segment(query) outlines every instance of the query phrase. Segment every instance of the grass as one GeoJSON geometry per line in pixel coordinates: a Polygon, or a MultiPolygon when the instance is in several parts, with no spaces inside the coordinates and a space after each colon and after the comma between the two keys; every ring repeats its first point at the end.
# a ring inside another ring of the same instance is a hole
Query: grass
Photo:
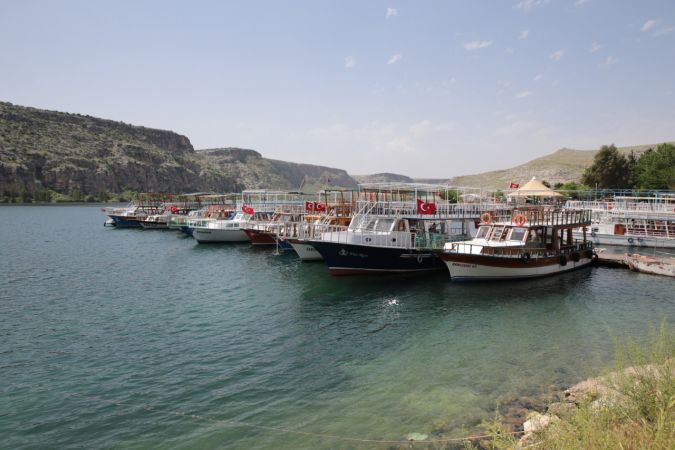
{"type": "MultiPolygon", "coordinates": [[[[508,430],[498,418],[484,425],[488,433],[496,436],[493,440],[482,442],[479,448],[498,449],[533,448],[542,449],[571,450],[637,449],[670,450],[675,448],[675,337],[664,322],[658,330],[650,329],[650,345],[644,346],[629,338],[616,343],[616,371],[602,378],[599,389],[577,399],[577,407],[562,417],[553,419],[547,427],[529,436],[524,443],[518,443],[518,437],[507,434],[508,430]]],[[[476,448],[470,443],[465,448],[476,448]]]]}

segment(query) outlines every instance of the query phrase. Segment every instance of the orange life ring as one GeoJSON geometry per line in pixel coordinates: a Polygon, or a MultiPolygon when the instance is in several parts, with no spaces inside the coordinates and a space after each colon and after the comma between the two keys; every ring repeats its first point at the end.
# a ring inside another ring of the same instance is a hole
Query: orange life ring
{"type": "Polygon", "coordinates": [[[492,219],[490,213],[486,212],[482,214],[480,218],[481,218],[481,222],[485,224],[490,224],[492,219]]]}
{"type": "Polygon", "coordinates": [[[524,225],[527,220],[524,214],[516,214],[518,215],[514,216],[513,222],[514,222],[516,226],[520,226],[524,225]]]}

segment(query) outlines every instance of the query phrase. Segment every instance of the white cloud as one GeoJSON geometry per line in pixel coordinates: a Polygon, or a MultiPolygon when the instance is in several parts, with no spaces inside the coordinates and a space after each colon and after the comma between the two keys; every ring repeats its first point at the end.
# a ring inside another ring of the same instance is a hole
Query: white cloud
{"type": "Polygon", "coordinates": [[[550,59],[554,61],[558,61],[565,55],[566,51],[567,50],[561,49],[560,49],[550,55],[549,56],[550,59]]]}
{"type": "Polygon", "coordinates": [[[528,38],[529,34],[529,30],[525,29],[520,32],[519,39],[523,40],[528,38]]]}
{"type": "Polygon", "coordinates": [[[589,0],[576,0],[574,4],[575,7],[579,7],[589,2],[589,0]]]}
{"type": "Polygon", "coordinates": [[[393,54],[387,62],[388,65],[394,64],[401,60],[402,59],[402,55],[400,54],[395,54],[394,56],[393,54]]]}
{"type": "Polygon", "coordinates": [[[646,21],[641,28],[642,33],[643,32],[646,32],[652,30],[657,24],[657,20],[653,19],[650,19],[646,21]]]}
{"type": "Polygon", "coordinates": [[[605,59],[599,66],[604,68],[608,68],[617,63],[618,61],[617,59],[612,56],[607,56],[605,59]]]}
{"type": "Polygon", "coordinates": [[[541,74],[537,74],[533,79],[533,81],[537,82],[541,80],[543,77],[543,75],[541,74]]]}
{"type": "Polygon", "coordinates": [[[351,56],[347,56],[346,58],[345,56],[345,67],[349,69],[353,68],[356,64],[355,58],[351,56]]]}
{"type": "Polygon", "coordinates": [[[671,33],[675,31],[675,26],[670,26],[672,27],[663,28],[655,31],[653,35],[656,37],[664,35],[671,33]]]}
{"type": "Polygon", "coordinates": [[[524,11],[529,11],[535,7],[545,4],[549,2],[549,0],[522,0],[516,4],[515,7],[516,9],[520,9],[524,11]]]}
{"type": "Polygon", "coordinates": [[[394,17],[398,15],[398,10],[395,8],[387,8],[385,18],[388,19],[391,17],[394,17]]]}
{"type": "Polygon", "coordinates": [[[604,48],[604,45],[596,42],[593,42],[589,50],[592,53],[594,53],[604,48]]]}
{"type": "Polygon", "coordinates": [[[534,93],[531,91],[522,91],[514,96],[513,98],[516,99],[522,99],[530,96],[534,93]]]}
{"type": "Polygon", "coordinates": [[[472,41],[463,44],[464,49],[468,51],[471,51],[488,47],[492,45],[492,41],[472,41]]]}

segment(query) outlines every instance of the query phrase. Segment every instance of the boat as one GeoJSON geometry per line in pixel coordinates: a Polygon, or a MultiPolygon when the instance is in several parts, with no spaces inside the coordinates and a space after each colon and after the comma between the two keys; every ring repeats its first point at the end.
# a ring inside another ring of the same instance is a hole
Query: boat
{"type": "Polygon", "coordinates": [[[314,236],[316,228],[320,230],[332,226],[338,226],[349,227],[355,207],[357,191],[334,190],[332,191],[322,191],[320,195],[321,201],[305,201],[305,223],[298,225],[290,224],[281,231],[281,236],[291,247],[302,261],[320,261],[324,259],[309,240],[314,236]]]}
{"type": "Polygon", "coordinates": [[[242,228],[248,221],[249,219],[245,213],[240,212],[229,218],[225,218],[213,219],[208,217],[196,219],[190,222],[189,227],[192,231],[192,235],[198,243],[215,243],[238,242],[248,242],[249,238],[242,228]]]}
{"type": "Polygon", "coordinates": [[[525,207],[513,210],[507,214],[492,212],[486,212],[481,215],[481,223],[474,238],[470,240],[445,244],[440,256],[445,263],[453,281],[521,279],[548,276],[588,266],[594,260],[593,243],[587,240],[583,230],[591,223],[591,211],[554,208],[548,208],[543,207],[525,207]],[[573,239],[573,229],[582,229],[582,239],[573,239]]]}
{"type": "MultiPolygon", "coordinates": [[[[651,196],[615,196],[607,200],[595,201],[568,201],[567,208],[587,208],[592,210],[592,222],[590,226],[590,240],[597,246],[613,245],[635,247],[666,248],[675,248],[675,194],[662,194],[651,196]]],[[[579,236],[581,232],[577,231],[574,235],[579,236]]]]}
{"type": "Polygon", "coordinates": [[[285,241],[285,237],[280,235],[287,223],[297,226],[304,221],[304,205],[307,195],[297,192],[269,191],[247,191],[245,202],[242,206],[242,210],[247,207],[251,217],[244,229],[253,246],[275,246],[280,249],[292,251],[292,247],[285,241]]]}
{"type": "Polygon", "coordinates": [[[168,229],[168,214],[165,213],[161,214],[150,215],[138,220],[143,229],[168,229]]]}
{"type": "Polygon", "coordinates": [[[332,275],[386,274],[401,273],[418,273],[444,270],[445,266],[433,249],[442,249],[445,242],[464,239],[472,233],[481,211],[482,203],[458,203],[459,192],[446,186],[400,183],[371,183],[360,185],[361,191],[356,213],[348,226],[340,225],[331,225],[316,227],[308,242],[320,253],[332,275]]]}
{"type": "Polygon", "coordinates": [[[104,212],[112,222],[112,225],[118,228],[167,228],[168,216],[171,214],[185,214],[197,208],[199,204],[189,196],[193,194],[182,195],[178,195],[159,193],[140,193],[128,206],[121,208],[103,208],[104,212]]]}

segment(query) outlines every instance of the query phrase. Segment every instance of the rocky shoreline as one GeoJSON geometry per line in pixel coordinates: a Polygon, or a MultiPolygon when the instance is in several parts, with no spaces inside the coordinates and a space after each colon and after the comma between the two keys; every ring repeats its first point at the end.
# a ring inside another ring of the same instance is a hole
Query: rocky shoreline
{"type": "MultiPolygon", "coordinates": [[[[647,365],[627,368],[621,371],[612,372],[606,375],[586,379],[567,388],[555,388],[551,391],[537,396],[529,396],[516,398],[502,405],[498,409],[500,416],[500,421],[507,431],[518,437],[518,445],[522,448],[536,443],[536,434],[544,430],[554,422],[566,419],[575,414],[583,405],[587,405],[593,410],[599,410],[605,407],[622,406],[629,401],[624,392],[627,383],[633,386],[639,385],[644,377],[658,377],[668,373],[675,376],[675,361],[671,359],[660,365],[647,365]]],[[[487,441],[481,443],[481,447],[488,448],[493,448],[487,441]]]]}

